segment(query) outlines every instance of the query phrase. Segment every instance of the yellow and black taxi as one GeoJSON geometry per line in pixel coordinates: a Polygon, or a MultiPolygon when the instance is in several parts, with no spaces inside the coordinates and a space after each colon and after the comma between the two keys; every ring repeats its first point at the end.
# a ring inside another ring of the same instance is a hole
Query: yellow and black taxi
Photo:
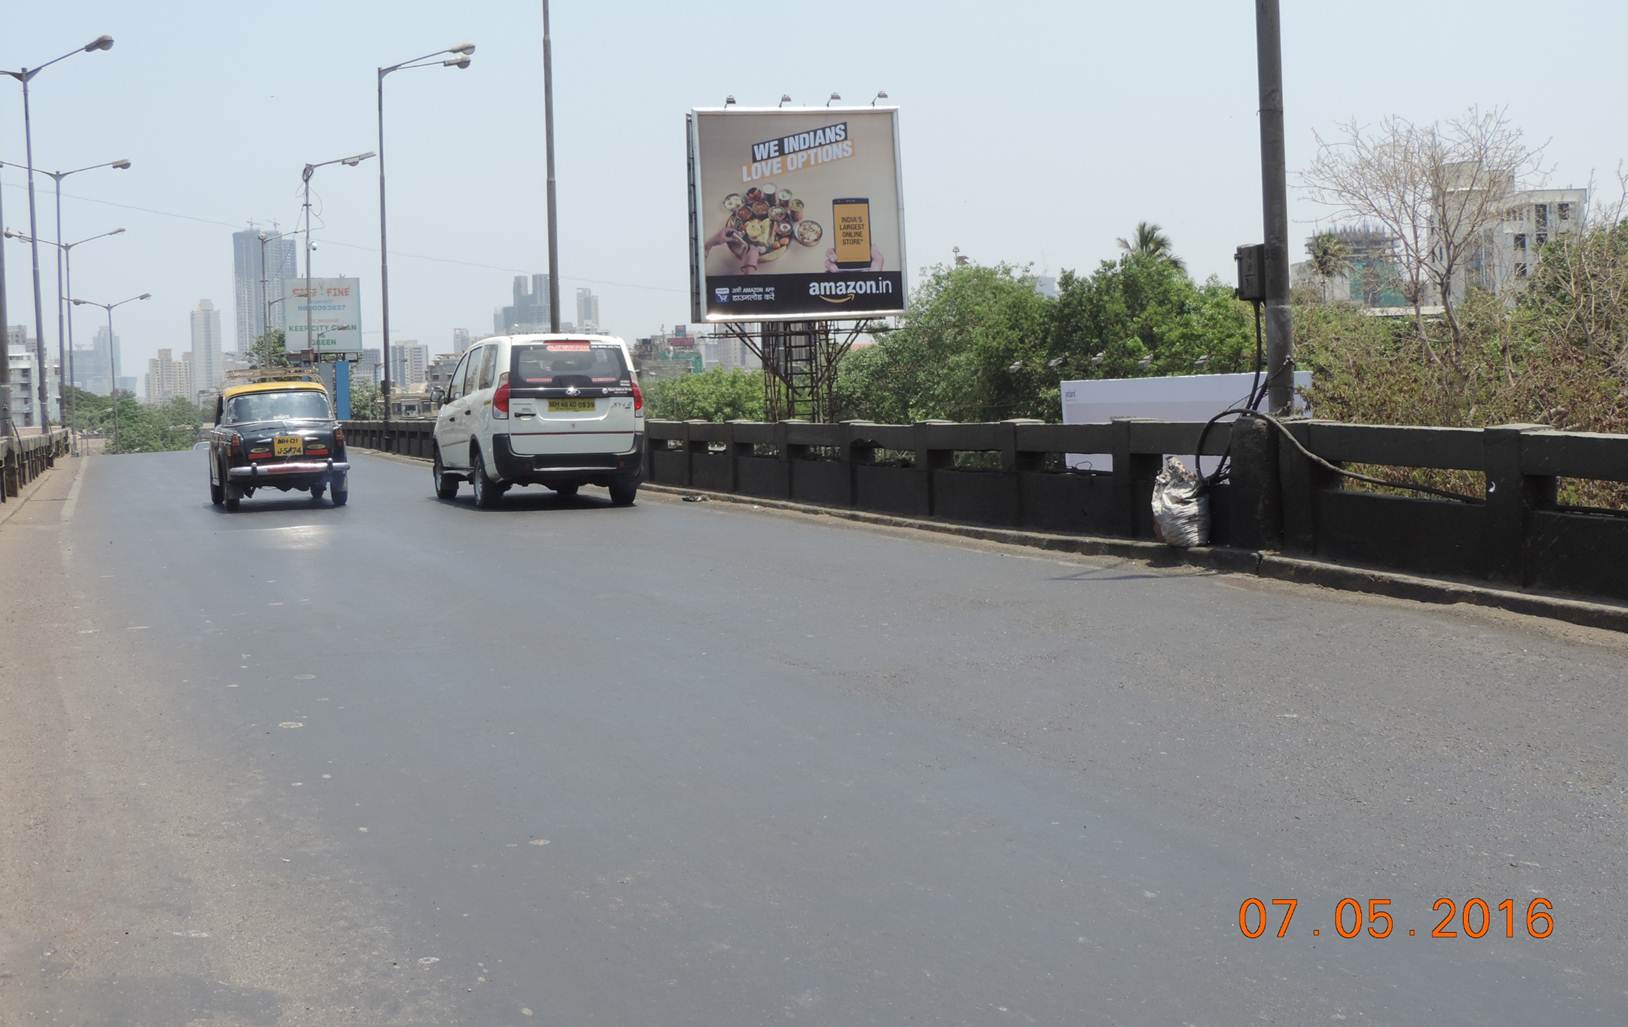
{"type": "Polygon", "coordinates": [[[317,381],[273,380],[226,386],[216,402],[215,426],[209,434],[209,474],[211,502],[236,512],[242,500],[260,489],[272,488],[282,491],[309,491],[312,501],[319,501],[327,491],[336,507],[348,501],[348,472],[343,429],[335,419],[326,389],[317,381]]]}

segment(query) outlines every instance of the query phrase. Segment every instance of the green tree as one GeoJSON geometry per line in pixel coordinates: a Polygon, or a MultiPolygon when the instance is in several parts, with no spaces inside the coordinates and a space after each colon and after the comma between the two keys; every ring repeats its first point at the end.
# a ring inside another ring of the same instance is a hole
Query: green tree
{"type": "Polygon", "coordinates": [[[378,420],[382,418],[383,407],[380,389],[378,384],[352,377],[350,389],[351,413],[352,418],[358,420],[378,420]]]}
{"type": "Polygon", "coordinates": [[[876,345],[849,355],[840,366],[836,391],[839,416],[897,423],[936,418],[970,421],[993,420],[1017,416],[1055,416],[1046,393],[1045,345],[1050,301],[1035,291],[1033,278],[1025,270],[1008,265],[968,265],[932,268],[912,299],[912,307],[899,328],[884,335],[876,345]]]}
{"type": "Polygon", "coordinates": [[[647,416],[658,419],[681,420],[695,419],[718,422],[735,419],[762,420],[765,416],[762,374],[748,371],[715,368],[698,373],[653,381],[645,392],[647,416]]]}
{"type": "Polygon", "coordinates": [[[900,423],[932,418],[977,421],[1021,416],[1055,420],[1060,416],[1059,381],[1071,378],[1127,377],[1249,370],[1253,365],[1254,340],[1250,310],[1216,279],[1197,287],[1181,269],[1159,255],[1129,254],[1083,277],[1067,270],[1062,274],[1056,302],[1038,295],[1024,270],[973,265],[933,269],[917,291],[901,328],[882,335],[876,345],[851,353],[838,369],[837,402],[840,417],[900,423]]]}
{"type": "Polygon", "coordinates": [[[1163,261],[1180,271],[1185,271],[1184,261],[1173,253],[1170,240],[1158,224],[1143,221],[1138,223],[1131,239],[1119,238],[1118,243],[1121,249],[1130,255],[1151,258],[1163,261]]]}
{"type": "Polygon", "coordinates": [[[1059,296],[1053,312],[1049,350],[1065,378],[1104,378],[1245,371],[1253,366],[1253,330],[1249,307],[1233,298],[1231,289],[1214,278],[1197,287],[1181,270],[1158,256],[1130,253],[1116,262],[1104,262],[1087,278],[1066,271],[1059,279],[1059,296]]]}
{"type": "Polygon", "coordinates": [[[1307,242],[1306,247],[1313,270],[1321,281],[1323,302],[1329,302],[1329,286],[1332,279],[1349,272],[1352,266],[1349,248],[1339,236],[1331,232],[1324,232],[1311,237],[1307,242]]]}
{"type": "MultiPolygon", "coordinates": [[[[175,451],[189,449],[197,439],[200,427],[205,420],[200,409],[190,400],[178,397],[159,405],[138,404],[128,393],[119,393],[116,439],[110,438],[106,453],[129,453],[175,451]]],[[[113,435],[110,416],[107,432],[113,435]]]]}
{"type": "Polygon", "coordinates": [[[248,355],[252,367],[257,369],[286,367],[291,366],[287,356],[284,331],[280,329],[273,329],[258,337],[251,345],[248,355]]]}

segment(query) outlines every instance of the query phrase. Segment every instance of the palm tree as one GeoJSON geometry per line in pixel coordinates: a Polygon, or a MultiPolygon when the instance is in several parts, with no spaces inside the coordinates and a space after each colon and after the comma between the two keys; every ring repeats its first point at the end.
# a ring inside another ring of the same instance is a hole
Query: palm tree
{"type": "Polygon", "coordinates": [[[1349,246],[1334,232],[1322,232],[1308,239],[1306,246],[1313,270],[1323,282],[1323,302],[1329,302],[1328,289],[1332,279],[1349,271],[1352,265],[1349,246]]]}
{"type": "Polygon", "coordinates": [[[1173,253],[1169,238],[1158,224],[1143,221],[1137,224],[1133,239],[1119,238],[1118,243],[1121,249],[1134,256],[1143,256],[1166,262],[1178,271],[1185,271],[1184,261],[1173,253]]]}

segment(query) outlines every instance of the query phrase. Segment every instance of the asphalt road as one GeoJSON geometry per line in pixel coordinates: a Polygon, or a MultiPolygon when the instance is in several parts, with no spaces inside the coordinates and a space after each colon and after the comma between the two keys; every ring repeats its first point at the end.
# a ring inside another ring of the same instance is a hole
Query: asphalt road
{"type": "Polygon", "coordinates": [[[1627,1023],[1628,649],[1620,638],[1499,614],[1410,604],[1259,581],[1033,553],[650,495],[613,509],[598,489],[568,502],[528,489],[495,513],[432,498],[427,466],[360,456],[346,509],[258,495],[230,516],[208,505],[201,453],[70,460],[0,531],[0,1023],[82,1025],[1426,1024],[1627,1023]],[[1299,901],[1286,937],[1243,938],[1237,913],[1248,897],[1299,901]],[[1338,937],[1335,905],[1389,898],[1390,937],[1338,937]],[[1528,938],[1526,910],[1536,896],[1553,902],[1553,935],[1528,938]],[[1491,906],[1493,929],[1474,940],[1459,920],[1474,897],[1491,906]],[[1432,938],[1442,897],[1455,901],[1457,938],[1432,938]],[[1503,937],[1507,897],[1518,938],[1503,937]]]}

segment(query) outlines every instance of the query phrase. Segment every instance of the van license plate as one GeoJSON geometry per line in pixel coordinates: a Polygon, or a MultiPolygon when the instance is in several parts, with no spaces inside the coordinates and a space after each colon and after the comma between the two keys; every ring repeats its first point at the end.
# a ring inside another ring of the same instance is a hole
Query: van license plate
{"type": "Polygon", "coordinates": [[[596,400],[588,398],[579,398],[575,399],[550,399],[548,408],[550,412],[593,412],[596,408],[596,400]]]}
{"type": "Polygon", "coordinates": [[[279,435],[274,438],[274,456],[303,455],[303,438],[298,436],[289,436],[279,435]]]}

